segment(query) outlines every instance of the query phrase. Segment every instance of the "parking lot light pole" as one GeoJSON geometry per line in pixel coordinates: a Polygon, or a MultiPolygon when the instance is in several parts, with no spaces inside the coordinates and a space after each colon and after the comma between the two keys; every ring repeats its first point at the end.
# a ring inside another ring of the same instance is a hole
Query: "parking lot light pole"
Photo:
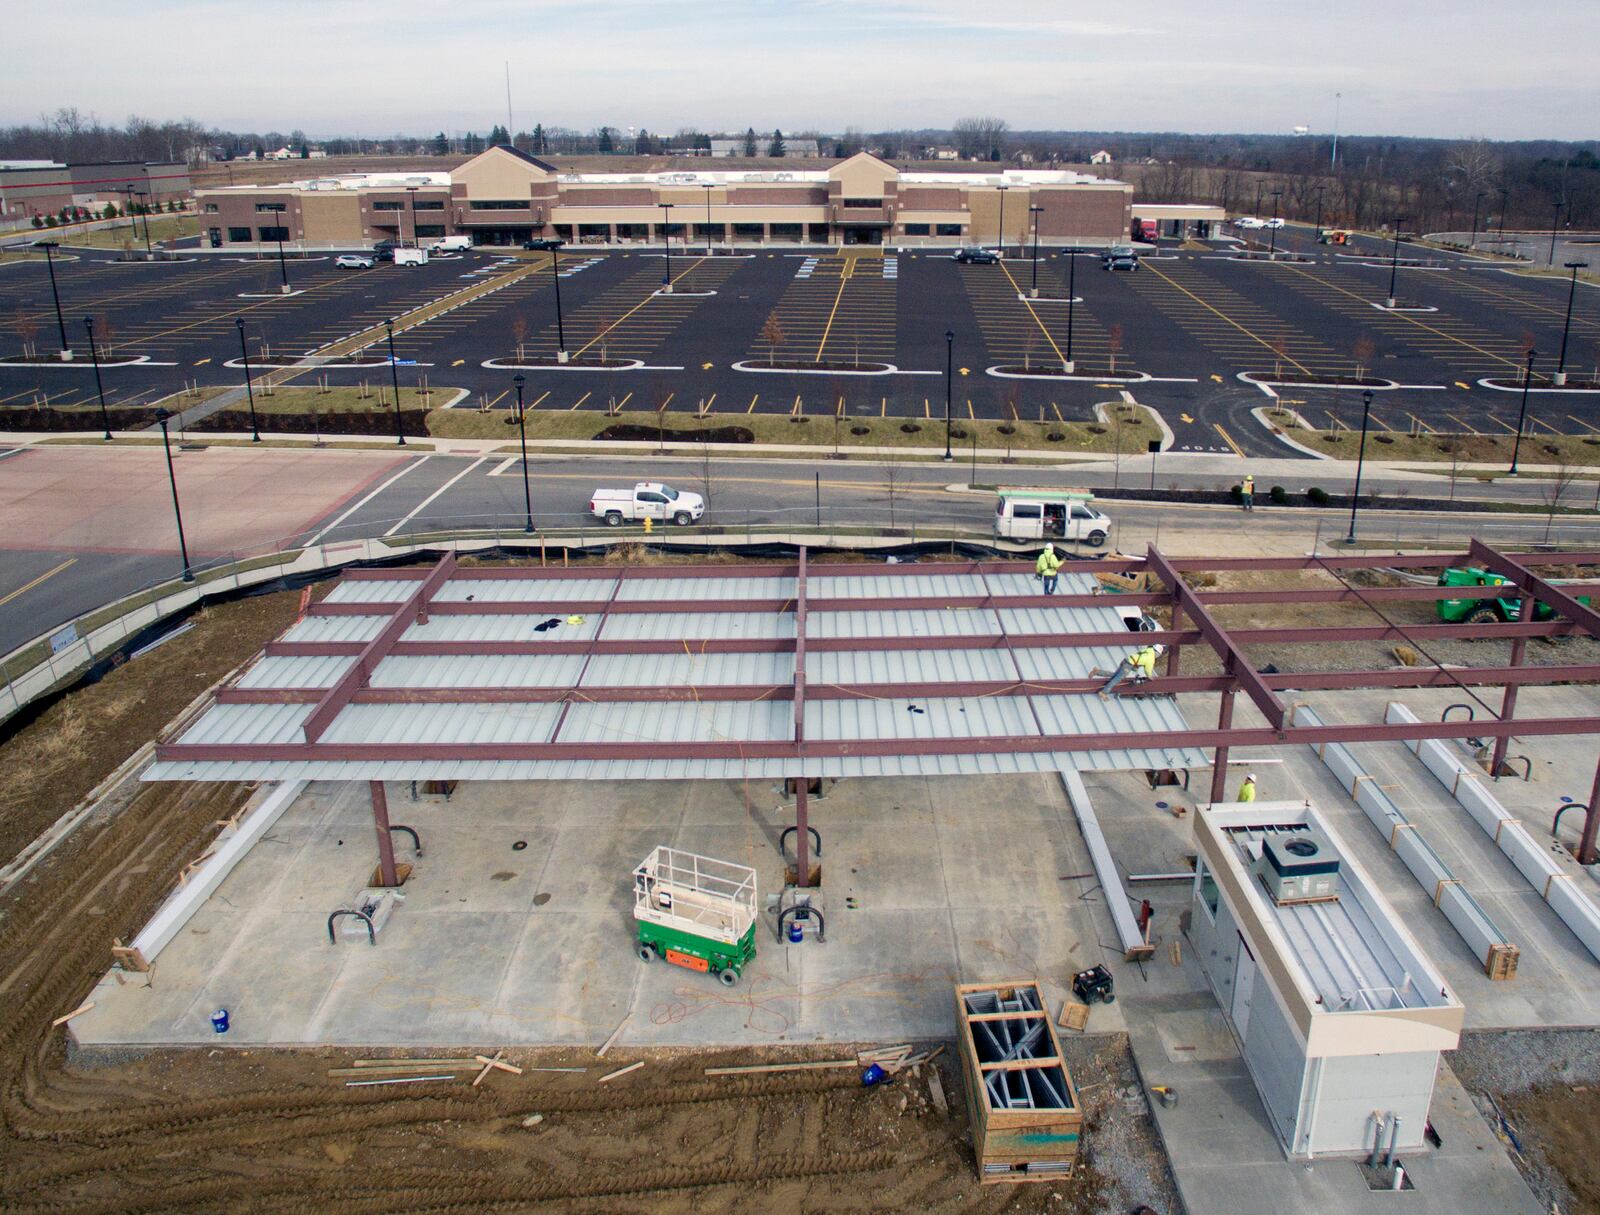
{"type": "Polygon", "coordinates": [[[535,531],[531,511],[531,495],[526,444],[524,394],[525,377],[519,372],[513,379],[516,395],[523,481],[524,486],[526,522],[524,531],[529,535],[535,531]]]}
{"type": "Polygon", "coordinates": [[[1039,217],[1045,208],[1035,205],[1030,205],[1029,211],[1032,218],[1033,238],[1032,265],[1031,296],[1036,299],[1038,295],[1037,273],[1038,269],[1039,237],[1039,217]]]}
{"type": "Polygon", "coordinates": [[[112,437],[99,363],[92,318],[85,317],[84,322],[88,336],[90,353],[95,375],[98,397],[103,424],[105,440],[110,441],[112,437]]]}
{"type": "Polygon", "coordinates": [[[1003,260],[1005,255],[1004,222],[1005,194],[1009,187],[1004,184],[996,186],[999,196],[999,214],[998,219],[997,242],[1000,256],[1003,260]]]}
{"type": "Polygon", "coordinates": [[[1319,187],[1316,192],[1316,218],[1314,232],[1314,236],[1320,239],[1321,235],[1321,225],[1324,191],[1324,187],[1319,187]]]}
{"type": "Polygon", "coordinates": [[[1469,249],[1475,249],[1477,228],[1478,226],[1481,203],[1483,199],[1487,195],[1487,191],[1478,191],[1475,198],[1471,234],[1469,241],[1469,249]]]}
{"type": "Polygon", "coordinates": [[[395,351],[393,321],[387,318],[384,323],[386,328],[395,401],[395,410],[397,445],[406,446],[400,403],[397,369],[397,360],[395,351]]]}
{"type": "Polygon", "coordinates": [[[146,200],[150,197],[147,191],[137,191],[137,196],[140,200],[140,205],[143,212],[143,230],[147,253],[147,260],[153,260],[153,254],[151,238],[149,228],[149,204],[146,200]]]}
{"type": "MultiPolygon", "coordinates": [[[[1271,192],[1271,196],[1274,202],[1273,215],[1274,220],[1278,222],[1280,208],[1278,200],[1282,198],[1283,190],[1276,190],[1271,192]]],[[[1278,228],[1276,223],[1270,228],[1271,234],[1269,245],[1269,257],[1275,255],[1276,232],[1278,228]]]]}
{"type": "Polygon", "coordinates": [[[1363,392],[1363,414],[1358,453],[1358,461],[1351,508],[1350,522],[1346,542],[1353,545],[1356,541],[1356,523],[1364,459],[1364,451],[1368,428],[1370,409],[1373,398],[1373,393],[1370,389],[1363,392]]]}
{"type": "Polygon", "coordinates": [[[1574,261],[1563,264],[1571,273],[1569,285],[1569,297],[1565,315],[1558,367],[1554,377],[1554,382],[1557,387],[1563,387],[1567,381],[1564,369],[1574,302],[1577,270],[1588,267],[1588,262],[1574,261]]]}
{"type": "Polygon", "coordinates": [[[1560,216],[1565,207],[1565,200],[1558,200],[1555,205],[1547,263],[1553,268],[1555,251],[1560,221],[1560,216]]]}
{"type": "Polygon", "coordinates": [[[1070,375],[1074,373],[1075,363],[1073,357],[1074,314],[1076,294],[1075,289],[1075,268],[1077,249],[1074,245],[1069,251],[1069,279],[1067,329],[1067,341],[1065,367],[1065,374],[1070,375]]]}
{"type": "Polygon", "coordinates": [[[1391,310],[1395,308],[1397,303],[1396,293],[1398,260],[1398,249],[1400,238],[1400,225],[1406,217],[1398,216],[1395,219],[1395,227],[1393,237],[1391,263],[1391,277],[1388,296],[1388,306],[1391,310]]]}
{"type": "Polygon", "coordinates": [[[290,290],[289,282],[287,276],[283,237],[287,229],[288,203],[277,203],[277,213],[278,223],[274,226],[278,236],[277,241],[281,280],[281,293],[287,294],[290,290]]]}
{"type": "Polygon", "coordinates": [[[565,364],[569,357],[565,347],[564,334],[564,326],[560,290],[560,276],[558,263],[559,257],[559,245],[550,249],[552,261],[551,269],[555,292],[556,316],[558,328],[558,363],[565,364]]]}
{"type": "Polygon", "coordinates": [[[67,337],[53,265],[52,252],[59,247],[59,242],[39,241],[38,247],[44,248],[52,291],[52,296],[58,323],[58,331],[61,343],[60,358],[64,361],[70,361],[72,354],[67,337]]]}
{"type": "Polygon", "coordinates": [[[1509,476],[1517,474],[1521,440],[1524,432],[1528,401],[1528,396],[1532,373],[1537,351],[1531,348],[1527,351],[1519,412],[1519,419],[1515,437],[1511,462],[1508,472],[1509,476]]]}
{"type": "Polygon", "coordinates": [[[408,198],[408,207],[412,223],[412,247],[417,248],[421,247],[418,235],[415,203],[418,186],[406,187],[408,198]]]}
{"type": "Polygon", "coordinates": [[[668,224],[671,210],[675,204],[669,203],[658,204],[663,211],[662,234],[665,260],[661,292],[665,294],[672,293],[672,282],[670,272],[670,235],[668,229],[668,224]]]}
{"type": "Polygon", "coordinates": [[[947,463],[953,460],[951,444],[952,423],[951,419],[952,399],[953,351],[954,330],[948,330],[945,335],[947,344],[946,391],[945,413],[946,429],[946,448],[943,458],[947,463]]]}
{"type": "Polygon", "coordinates": [[[714,188],[714,184],[703,184],[702,188],[705,190],[706,208],[706,256],[710,257],[712,253],[712,193],[714,188]]]}
{"type": "Polygon", "coordinates": [[[243,318],[235,318],[241,345],[241,355],[253,435],[253,442],[261,442],[256,412],[253,400],[253,391],[245,332],[245,323],[243,318]]]}
{"type": "Polygon", "coordinates": [[[1501,211],[1499,235],[1503,253],[1504,239],[1509,197],[1509,187],[1502,187],[1500,191],[1501,197],[1501,211]]]}
{"type": "Polygon", "coordinates": [[[183,582],[194,582],[195,578],[189,559],[181,514],[181,510],[167,424],[173,415],[166,408],[157,409],[155,417],[161,428],[172,496],[183,570],[182,577],[183,582]]]}

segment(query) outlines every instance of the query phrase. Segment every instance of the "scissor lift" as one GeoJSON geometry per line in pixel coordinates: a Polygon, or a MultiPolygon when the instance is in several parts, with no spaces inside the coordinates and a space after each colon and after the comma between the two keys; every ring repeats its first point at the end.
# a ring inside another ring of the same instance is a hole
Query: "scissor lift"
{"type": "Polygon", "coordinates": [[[726,986],[736,985],[743,970],[755,958],[756,878],[754,869],[659,845],[633,872],[639,958],[648,963],[661,956],[670,963],[714,975],[726,986]]]}

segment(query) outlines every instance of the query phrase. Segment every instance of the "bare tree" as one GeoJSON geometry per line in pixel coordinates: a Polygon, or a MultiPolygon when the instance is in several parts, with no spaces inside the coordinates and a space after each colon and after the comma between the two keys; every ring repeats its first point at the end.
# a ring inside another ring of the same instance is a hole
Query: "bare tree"
{"type": "Polygon", "coordinates": [[[519,363],[524,357],[525,342],[528,331],[528,321],[520,315],[513,318],[511,328],[515,343],[519,363]]]}
{"type": "Polygon", "coordinates": [[[882,467],[887,504],[889,512],[891,529],[896,526],[896,511],[899,495],[903,490],[907,477],[907,468],[901,460],[897,449],[890,448],[882,458],[882,467]]]}
{"type": "Polygon", "coordinates": [[[1365,373],[1376,353],[1376,343],[1368,334],[1362,334],[1353,342],[1352,353],[1355,365],[1355,378],[1358,382],[1363,378],[1365,373]]]}
{"type": "Polygon", "coordinates": [[[1547,510],[1547,517],[1543,543],[1549,544],[1554,517],[1567,493],[1572,489],[1579,476],[1579,469],[1565,452],[1558,450],[1552,470],[1543,475],[1541,483],[1541,498],[1547,510]]]}
{"type": "Polygon", "coordinates": [[[35,353],[34,343],[40,327],[32,315],[23,309],[18,309],[13,318],[12,327],[21,340],[24,358],[32,358],[35,353]]]}
{"type": "Polygon", "coordinates": [[[1281,336],[1274,339],[1270,344],[1270,348],[1275,358],[1274,379],[1282,379],[1282,363],[1287,357],[1287,339],[1281,336]]]}
{"type": "Polygon", "coordinates": [[[1119,323],[1114,323],[1107,329],[1107,343],[1109,355],[1109,368],[1110,374],[1116,374],[1116,359],[1123,346],[1124,338],[1123,326],[1119,323]]]}
{"type": "Polygon", "coordinates": [[[992,117],[976,117],[959,119],[952,127],[952,134],[961,158],[967,160],[979,160],[1000,161],[1004,156],[1008,141],[1009,124],[1005,120],[992,117]]]}
{"type": "Polygon", "coordinates": [[[760,339],[769,345],[769,363],[776,363],[776,349],[785,342],[785,333],[776,312],[772,312],[767,318],[761,331],[760,339]]]}
{"type": "Polygon", "coordinates": [[[703,421],[698,434],[699,453],[697,475],[701,495],[707,512],[711,510],[713,479],[714,481],[711,446],[706,425],[703,421]]]}

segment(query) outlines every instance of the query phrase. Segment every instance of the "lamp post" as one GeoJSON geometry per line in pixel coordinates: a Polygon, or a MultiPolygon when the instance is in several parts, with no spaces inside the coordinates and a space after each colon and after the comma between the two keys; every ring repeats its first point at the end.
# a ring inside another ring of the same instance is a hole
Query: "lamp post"
{"type": "Polygon", "coordinates": [[[525,532],[531,534],[535,531],[531,511],[531,492],[529,484],[529,474],[526,445],[524,395],[525,377],[519,372],[513,380],[515,386],[524,490],[526,519],[525,532]]]}
{"type": "Polygon", "coordinates": [[[405,187],[408,195],[408,208],[412,222],[412,244],[413,248],[420,247],[418,236],[416,210],[415,206],[417,186],[405,187]]]}
{"type": "Polygon", "coordinates": [[[163,407],[156,411],[156,419],[161,427],[164,447],[172,495],[183,569],[182,578],[183,582],[191,582],[195,580],[188,556],[182,518],[168,429],[168,422],[173,415],[163,407]]]}
{"type": "Polygon", "coordinates": [[[1009,187],[1004,184],[996,186],[999,194],[999,209],[997,239],[1000,257],[1004,258],[1005,245],[1004,240],[1004,216],[1005,194],[1009,187]]]}
{"type": "Polygon", "coordinates": [[[395,412],[397,445],[406,446],[406,440],[403,431],[403,423],[401,414],[393,324],[391,318],[384,321],[386,327],[393,386],[395,397],[395,412]]]}
{"type": "Polygon", "coordinates": [[[1373,394],[1370,389],[1362,393],[1363,407],[1362,423],[1358,453],[1358,462],[1352,502],[1349,528],[1346,543],[1354,544],[1356,540],[1356,523],[1360,489],[1364,460],[1364,451],[1373,394]]]}
{"type": "Polygon", "coordinates": [[[706,208],[706,256],[712,256],[712,192],[715,185],[707,183],[701,187],[705,190],[706,208]]]}
{"type": "Polygon", "coordinates": [[[568,360],[568,354],[565,347],[563,317],[560,290],[560,277],[558,264],[560,243],[558,240],[550,249],[552,261],[552,279],[554,286],[558,335],[558,363],[565,364],[568,360]]]}
{"type": "Polygon", "coordinates": [[[1557,387],[1565,386],[1566,380],[1564,366],[1568,345],[1568,340],[1575,296],[1576,274],[1579,269],[1587,268],[1588,262],[1575,261],[1563,263],[1571,272],[1569,287],[1569,297],[1565,315],[1558,365],[1553,381],[1557,387]]]}
{"type": "Polygon", "coordinates": [[[1319,186],[1316,192],[1316,199],[1317,203],[1314,236],[1320,240],[1321,234],[1321,222],[1323,205],[1324,187],[1319,186]]]}
{"type": "Polygon", "coordinates": [[[668,203],[660,203],[659,205],[663,212],[662,234],[665,260],[661,292],[669,295],[673,290],[670,272],[670,235],[668,229],[671,208],[676,204],[668,203]]]}
{"type": "Polygon", "coordinates": [[[276,212],[278,223],[274,226],[277,236],[278,256],[280,264],[281,288],[281,293],[287,294],[290,290],[289,282],[287,278],[286,263],[284,248],[284,236],[287,230],[288,202],[276,204],[276,212]]]}
{"type": "Polygon", "coordinates": [[[60,356],[63,361],[70,361],[72,353],[68,343],[53,264],[53,251],[59,247],[59,242],[39,241],[36,246],[44,249],[51,286],[55,311],[58,322],[58,331],[61,343],[60,356]]]}
{"type": "Polygon", "coordinates": [[[1553,268],[1555,250],[1561,213],[1565,208],[1565,200],[1558,200],[1555,205],[1547,263],[1553,268]]]}
{"type": "Polygon", "coordinates": [[[1075,304],[1075,263],[1078,250],[1075,245],[1069,251],[1069,276],[1067,340],[1065,374],[1070,375],[1074,373],[1075,363],[1073,357],[1074,314],[1075,304]]]}
{"type": "Polygon", "coordinates": [[[1283,190],[1276,190],[1271,192],[1271,196],[1274,202],[1273,214],[1274,224],[1270,227],[1271,236],[1269,242],[1269,257],[1274,256],[1277,226],[1279,219],[1279,200],[1282,196],[1283,190]]]}
{"type": "Polygon", "coordinates": [[[243,318],[235,318],[241,346],[241,356],[253,435],[253,442],[261,442],[256,412],[253,401],[253,391],[245,332],[245,323],[243,318]]]}
{"type": "Polygon", "coordinates": [[[148,221],[149,215],[148,192],[143,190],[135,192],[140,201],[140,206],[143,213],[143,228],[148,260],[153,260],[153,253],[148,221]]]}
{"type": "Polygon", "coordinates": [[[1034,299],[1038,297],[1038,288],[1037,279],[1039,244],[1039,217],[1045,208],[1035,205],[1030,205],[1029,210],[1032,219],[1033,237],[1031,295],[1034,299]]]}
{"type": "Polygon", "coordinates": [[[953,353],[954,330],[948,330],[945,335],[947,344],[946,391],[945,413],[946,429],[946,447],[943,459],[947,462],[954,460],[951,448],[951,433],[952,423],[951,418],[952,396],[953,353]]]}
{"type": "Polygon", "coordinates": [[[1391,263],[1391,278],[1389,286],[1388,307],[1393,310],[1396,306],[1396,285],[1398,261],[1398,250],[1400,235],[1400,225],[1406,217],[1398,216],[1395,219],[1395,228],[1393,237],[1391,263]]]}
{"type": "Polygon", "coordinates": [[[1478,191],[1475,198],[1471,234],[1469,241],[1469,249],[1475,248],[1477,227],[1478,225],[1481,201],[1487,195],[1487,191],[1478,191]]]}
{"type": "Polygon", "coordinates": [[[1537,351],[1531,348],[1527,351],[1518,424],[1514,442],[1512,458],[1508,473],[1513,476],[1517,473],[1521,439],[1523,435],[1528,402],[1528,396],[1533,366],[1537,351]]]}
{"type": "Polygon", "coordinates": [[[84,322],[88,336],[90,353],[95,375],[99,403],[102,416],[105,440],[111,440],[112,436],[97,351],[92,318],[85,317],[84,322]]]}
{"type": "Polygon", "coordinates": [[[1509,197],[1509,187],[1503,187],[1500,191],[1501,197],[1501,212],[1499,233],[1502,253],[1505,239],[1505,229],[1509,197]]]}

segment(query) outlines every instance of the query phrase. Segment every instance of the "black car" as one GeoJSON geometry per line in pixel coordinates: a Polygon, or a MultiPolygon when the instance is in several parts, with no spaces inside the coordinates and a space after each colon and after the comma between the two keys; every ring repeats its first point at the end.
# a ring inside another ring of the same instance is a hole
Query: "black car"
{"type": "Polygon", "coordinates": [[[524,242],[522,247],[526,250],[541,251],[553,251],[562,248],[566,242],[558,238],[534,238],[524,242]]]}
{"type": "Polygon", "coordinates": [[[981,247],[962,247],[951,258],[961,264],[996,264],[1001,260],[997,251],[981,247]]]}
{"type": "Polygon", "coordinates": [[[393,261],[394,250],[397,246],[397,242],[390,240],[382,240],[375,243],[372,250],[373,257],[378,261],[382,262],[393,261]]]}

